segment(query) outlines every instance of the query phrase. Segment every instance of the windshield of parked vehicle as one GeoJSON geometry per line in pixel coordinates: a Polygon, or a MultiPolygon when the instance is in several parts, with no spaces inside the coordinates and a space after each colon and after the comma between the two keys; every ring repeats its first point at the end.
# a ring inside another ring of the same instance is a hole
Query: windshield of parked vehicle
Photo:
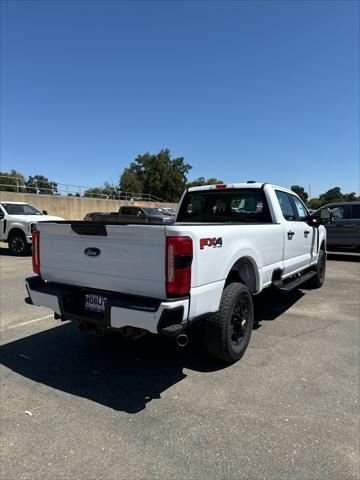
{"type": "Polygon", "coordinates": [[[178,222],[190,222],[251,223],[271,223],[272,221],[267,201],[263,189],[223,189],[221,190],[212,190],[188,192],[183,199],[177,219],[178,222]]]}
{"type": "Polygon", "coordinates": [[[161,212],[160,212],[155,208],[143,208],[143,209],[148,215],[155,216],[162,216],[161,212]]]}
{"type": "Polygon", "coordinates": [[[34,207],[28,204],[18,204],[2,203],[2,205],[6,212],[10,215],[43,215],[43,213],[38,210],[34,207]]]}

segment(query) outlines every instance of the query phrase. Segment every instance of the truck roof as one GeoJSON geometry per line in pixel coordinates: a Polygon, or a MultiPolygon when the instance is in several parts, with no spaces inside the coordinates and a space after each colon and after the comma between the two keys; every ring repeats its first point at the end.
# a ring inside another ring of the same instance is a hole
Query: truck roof
{"type": "Polygon", "coordinates": [[[195,191],[208,190],[226,188],[233,188],[238,189],[244,188],[248,189],[257,188],[263,188],[266,186],[270,186],[270,187],[287,191],[294,193],[289,189],[279,186],[268,183],[254,182],[247,183],[248,182],[234,183],[219,184],[225,187],[221,187],[218,185],[208,185],[192,187],[187,190],[190,192],[195,191]]]}

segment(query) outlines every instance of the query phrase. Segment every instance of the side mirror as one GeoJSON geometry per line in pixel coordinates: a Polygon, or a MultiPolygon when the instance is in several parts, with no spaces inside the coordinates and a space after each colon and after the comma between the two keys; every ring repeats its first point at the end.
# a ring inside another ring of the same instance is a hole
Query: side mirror
{"type": "Polygon", "coordinates": [[[48,215],[48,212],[45,210],[44,210],[42,212],[44,215],[48,215]]]}
{"type": "Polygon", "coordinates": [[[332,221],[332,214],[329,208],[324,208],[320,209],[320,221],[322,224],[331,223],[332,221]]]}
{"type": "Polygon", "coordinates": [[[3,212],[0,212],[0,220],[4,219],[5,215],[3,212]]]}
{"type": "Polygon", "coordinates": [[[309,224],[312,226],[319,227],[317,226],[322,225],[332,223],[333,219],[332,214],[329,208],[324,207],[319,210],[318,210],[311,215],[309,220],[309,224]]]}

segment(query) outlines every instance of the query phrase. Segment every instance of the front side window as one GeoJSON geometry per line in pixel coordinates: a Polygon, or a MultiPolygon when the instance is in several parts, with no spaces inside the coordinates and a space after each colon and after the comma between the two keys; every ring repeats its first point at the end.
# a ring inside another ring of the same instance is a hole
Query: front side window
{"type": "Polygon", "coordinates": [[[2,203],[2,205],[6,212],[10,215],[43,215],[42,212],[41,212],[34,207],[28,204],[18,204],[2,203]]]}
{"type": "Polygon", "coordinates": [[[308,214],[307,210],[299,198],[293,195],[292,194],[292,198],[294,202],[297,213],[298,220],[303,221],[307,219],[308,218],[308,214]]]}
{"type": "Polygon", "coordinates": [[[290,199],[290,195],[285,192],[280,191],[276,191],[276,195],[280,205],[282,212],[284,218],[289,221],[295,221],[296,219],[296,214],[290,199]]]}
{"type": "Polygon", "coordinates": [[[183,199],[178,215],[177,222],[191,222],[248,223],[271,223],[272,220],[267,201],[263,189],[233,189],[211,190],[188,192],[183,199]]]}
{"type": "Polygon", "coordinates": [[[338,206],[334,207],[329,207],[332,213],[333,219],[335,220],[340,219],[344,219],[345,217],[346,210],[345,206],[338,206]]]}

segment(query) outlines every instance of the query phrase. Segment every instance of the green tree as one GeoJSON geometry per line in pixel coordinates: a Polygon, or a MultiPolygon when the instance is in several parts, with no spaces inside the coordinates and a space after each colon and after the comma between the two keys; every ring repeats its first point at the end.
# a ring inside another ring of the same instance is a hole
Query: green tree
{"type": "Polygon", "coordinates": [[[206,180],[205,177],[198,177],[192,181],[187,183],[186,187],[189,188],[197,186],[211,185],[218,184],[222,184],[223,182],[224,181],[214,178],[210,178],[206,180]]]}
{"type": "Polygon", "coordinates": [[[360,200],[360,196],[357,196],[355,192],[350,192],[352,193],[344,194],[345,201],[349,202],[352,201],[358,201],[360,200]]]}
{"type": "Polygon", "coordinates": [[[51,181],[46,177],[42,175],[36,175],[34,176],[29,176],[28,180],[25,182],[26,188],[26,193],[32,193],[45,194],[52,195],[57,193],[57,182],[51,181]]]}
{"type": "Polygon", "coordinates": [[[341,192],[341,191],[340,187],[335,187],[331,189],[330,189],[324,193],[322,193],[319,197],[319,198],[321,205],[324,205],[328,203],[345,201],[345,197],[341,192]]]}
{"type": "Polygon", "coordinates": [[[95,187],[87,189],[84,193],[84,197],[109,198],[110,198],[114,199],[119,198],[119,189],[115,187],[108,182],[104,182],[104,186],[99,187],[95,187]]]}
{"type": "Polygon", "coordinates": [[[23,192],[25,191],[24,185],[25,183],[25,177],[19,172],[13,169],[8,172],[0,172],[0,191],[23,192]]]}
{"type": "Polygon", "coordinates": [[[144,193],[144,186],[142,182],[138,177],[134,171],[134,169],[130,166],[129,168],[125,168],[121,176],[120,181],[120,190],[125,192],[136,193],[144,193]]]}
{"type": "Polygon", "coordinates": [[[308,203],[309,204],[309,208],[313,210],[317,210],[321,205],[320,199],[315,197],[313,198],[311,198],[308,203]]]}
{"type": "Polygon", "coordinates": [[[297,185],[293,185],[292,187],[291,185],[291,190],[297,194],[304,202],[306,205],[308,201],[308,194],[304,189],[302,186],[297,185]]]}
{"type": "Polygon", "coordinates": [[[182,193],[186,186],[187,179],[186,175],[192,167],[188,164],[184,163],[184,157],[171,158],[171,153],[169,149],[162,149],[156,154],[146,153],[137,157],[123,173],[120,179],[120,189],[123,191],[145,192],[153,195],[170,202],[178,201],[182,193]]]}
{"type": "Polygon", "coordinates": [[[85,197],[89,197],[102,198],[103,196],[103,192],[101,187],[94,187],[86,190],[85,191],[83,195],[85,197]]]}

